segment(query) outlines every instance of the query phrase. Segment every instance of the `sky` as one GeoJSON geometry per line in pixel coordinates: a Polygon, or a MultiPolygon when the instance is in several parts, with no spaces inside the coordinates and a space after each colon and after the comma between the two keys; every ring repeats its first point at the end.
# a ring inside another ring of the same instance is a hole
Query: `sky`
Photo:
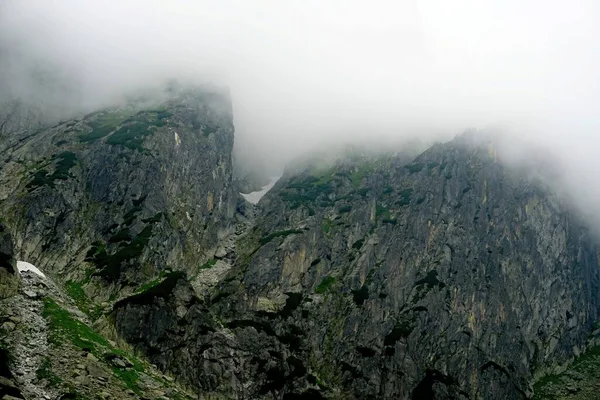
{"type": "Polygon", "coordinates": [[[189,0],[0,0],[0,66],[5,92],[41,97],[43,93],[50,92],[48,104],[93,108],[113,101],[126,92],[172,78],[217,82],[231,89],[236,130],[236,155],[275,168],[304,152],[348,142],[375,143],[400,143],[408,138],[433,139],[450,138],[468,128],[501,127],[507,134],[549,147],[569,166],[572,179],[585,182],[600,173],[598,158],[600,118],[600,2],[593,0],[397,0],[393,1],[319,0],[189,0]],[[45,92],[29,82],[31,70],[42,67],[54,71],[58,83],[45,92]]]}

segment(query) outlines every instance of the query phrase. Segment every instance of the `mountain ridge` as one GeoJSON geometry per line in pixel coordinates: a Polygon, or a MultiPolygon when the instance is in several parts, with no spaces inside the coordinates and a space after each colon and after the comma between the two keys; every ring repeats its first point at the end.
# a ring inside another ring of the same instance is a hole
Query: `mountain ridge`
{"type": "MultiPolygon", "coordinates": [[[[53,294],[34,295],[39,312],[19,317],[14,305],[3,318],[1,336],[6,344],[34,318],[41,332],[61,324],[76,330],[49,345],[54,354],[79,343],[81,334],[91,334],[98,348],[123,355],[123,367],[92,350],[91,364],[107,362],[106,379],[88,379],[85,365],[73,387],[67,371],[37,356],[31,369],[60,375],[60,381],[6,377],[27,389],[38,385],[57,398],[62,394],[87,395],[115,377],[130,389],[106,395],[163,398],[169,386],[174,390],[171,397],[196,395],[200,398],[394,398],[521,399],[534,397],[533,383],[549,373],[560,371],[598,337],[598,238],[568,202],[545,181],[543,166],[514,167],[504,163],[502,151],[491,138],[467,134],[433,146],[417,155],[409,148],[391,154],[345,156],[322,163],[292,166],[255,207],[240,197],[232,159],[234,128],[229,94],[175,86],[163,101],[144,109],[110,108],[40,130],[10,149],[0,172],[0,206],[7,250],[0,279],[4,305],[27,293],[37,278],[26,275],[16,296],[15,258],[33,263],[57,283],[53,294]],[[5,325],[16,316],[20,324],[5,325]]],[[[553,377],[554,392],[567,394],[553,377]]],[[[65,356],[65,365],[78,364],[71,356],[65,356]]],[[[550,393],[538,384],[535,395],[550,393]]]]}

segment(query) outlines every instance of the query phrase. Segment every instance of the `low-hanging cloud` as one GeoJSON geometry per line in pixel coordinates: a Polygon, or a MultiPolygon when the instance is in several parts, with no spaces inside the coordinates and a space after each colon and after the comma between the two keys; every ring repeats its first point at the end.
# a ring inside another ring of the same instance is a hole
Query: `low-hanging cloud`
{"type": "MultiPolygon", "coordinates": [[[[241,158],[277,167],[314,145],[327,146],[350,141],[391,142],[411,137],[434,138],[456,134],[469,127],[498,126],[554,150],[569,168],[573,181],[589,182],[600,173],[600,162],[596,161],[599,141],[600,69],[600,4],[593,0],[531,0],[527,1],[433,0],[360,1],[350,0],[154,1],[0,0],[0,90],[13,95],[39,97],[46,93],[31,82],[31,71],[42,70],[44,82],[56,80],[47,91],[52,105],[62,100],[64,107],[92,108],[109,103],[126,92],[172,78],[217,82],[230,87],[236,123],[236,150],[241,158]]],[[[600,191],[587,197],[600,199],[600,191]]]]}

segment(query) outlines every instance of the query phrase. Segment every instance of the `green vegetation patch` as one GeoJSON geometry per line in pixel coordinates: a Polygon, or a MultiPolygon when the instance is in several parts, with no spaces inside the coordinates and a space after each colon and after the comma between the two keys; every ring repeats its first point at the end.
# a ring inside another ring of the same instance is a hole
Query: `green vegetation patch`
{"type": "Polygon", "coordinates": [[[76,164],[77,158],[75,153],[69,151],[65,151],[51,157],[56,161],[55,171],[51,174],[45,169],[40,169],[35,172],[32,180],[27,185],[27,189],[32,190],[41,186],[55,187],[54,180],[66,180],[73,176],[71,175],[69,170],[76,164]]]}
{"type": "Polygon", "coordinates": [[[58,161],[56,165],[56,169],[52,175],[53,180],[59,179],[61,180],[65,180],[71,177],[70,170],[76,164],[77,158],[75,153],[69,151],[65,151],[53,157],[58,161]]]}
{"type": "Polygon", "coordinates": [[[259,244],[264,245],[268,243],[274,239],[278,237],[286,237],[293,234],[299,234],[304,232],[302,230],[290,229],[292,230],[287,230],[279,231],[272,233],[259,239],[259,244]]]}
{"type": "Polygon", "coordinates": [[[87,125],[91,128],[90,132],[80,135],[79,138],[80,142],[87,143],[96,141],[108,135],[112,132],[116,130],[118,126],[124,122],[128,116],[127,114],[119,112],[103,112],[94,119],[90,121],[86,121],[87,125]]]}
{"type": "Polygon", "coordinates": [[[398,199],[395,203],[396,205],[401,206],[409,205],[410,203],[413,190],[412,188],[407,188],[409,189],[405,189],[400,192],[400,199],[398,199]]]}
{"type": "Polygon", "coordinates": [[[50,332],[49,338],[50,344],[60,345],[64,339],[68,339],[77,347],[95,352],[99,354],[98,346],[108,346],[108,342],[100,335],[85,324],[77,320],[66,310],[60,307],[53,299],[46,297],[44,300],[44,307],[43,316],[48,320],[50,332]]]}
{"type": "Polygon", "coordinates": [[[147,223],[151,223],[151,224],[160,222],[162,219],[164,215],[161,211],[153,216],[148,218],[142,219],[142,222],[147,223]]]}
{"type": "Polygon", "coordinates": [[[177,284],[178,280],[187,278],[185,272],[168,270],[157,279],[143,286],[133,295],[117,302],[114,307],[115,309],[127,303],[130,304],[149,304],[157,297],[165,298],[171,295],[177,284]]]}
{"type": "Polygon", "coordinates": [[[136,215],[140,212],[142,211],[142,207],[138,205],[139,206],[135,206],[127,212],[124,216],[124,220],[123,224],[127,226],[131,225],[134,221],[136,219],[136,215]]]}
{"type": "Polygon", "coordinates": [[[38,380],[47,380],[49,387],[57,387],[62,383],[62,379],[57,376],[53,371],[52,364],[50,358],[47,356],[43,358],[43,359],[39,367],[36,371],[36,376],[38,380]]]}
{"type": "Polygon", "coordinates": [[[99,318],[101,314],[101,308],[97,305],[93,304],[85,293],[82,283],[72,281],[68,281],[65,285],[65,290],[68,295],[73,299],[79,309],[89,316],[93,321],[99,318]]]}
{"type": "Polygon", "coordinates": [[[116,367],[112,367],[113,374],[117,377],[130,389],[138,395],[142,395],[142,393],[138,386],[139,374],[137,370],[133,369],[123,369],[116,367]]]}
{"type": "MultiPolygon", "coordinates": [[[[49,342],[55,346],[60,346],[67,340],[80,349],[93,353],[96,357],[101,358],[108,348],[113,354],[117,354],[131,360],[133,365],[133,369],[122,369],[115,367],[112,368],[114,375],[123,381],[125,385],[140,396],[141,392],[137,383],[139,377],[139,373],[144,371],[143,364],[130,355],[119,349],[112,347],[107,340],[87,325],[73,317],[71,313],[59,306],[53,299],[46,297],[44,300],[44,307],[43,316],[48,321],[49,333],[49,342]]],[[[45,359],[36,373],[38,377],[44,377],[50,382],[56,384],[62,383],[52,372],[51,360],[45,359]]]]}
{"type": "Polygon", "coordinates": [[[336,281],[335,277],[327,276],[322,279],[322,280],[315,290],[316,294],[321,294],[325,293],[330,290],[332,286],[335,282],[336,281]]]}
{"type": "Polygon", "coordinates": [[[389,209],[381,205],[377,205],[376,208],[376,218],[385,224],[390,224],[395,225],[397,222],[396,218],[392,217],[389,209]]]}
{"type": "Polygon", "coordinates": [[[574,361],[563,373],[546,375],[534,384],[534,400],[567,398],[570,393],[573,399],[593,399],[597,398],[597,383],[600,379],[600,346],[592,346],[579,356],[574,361]]]}
{"type": "Polygon", "coordinates": [[[146,110],[138,112],[135,116],[126,122],[136,121],[140,121],[157,127],[161,127],[167,125],[167,119],[173,116],[172,113],[163,109],[159,109],[155,110],[146,110]]]}
{"type": "Polygon", "coordinates": [[[325,207],[333,204],[328,197],[334,190],[333,180],[332,176],[326,175],[320,177],[312,175],[292,179],[279,193],[282,200],[291,203],[290,207],[294,209],[303,205],[309,207],[310,204],[314,204],[319,198],[325,207]]]}
{"type": "Polygon", "coordinates": [[[201,127],[203,134],[203,136],[207,137],[211,134],[213,134],[217,132],[219,128],[218,127],[218,126],[211,124],[207,124],[209,125],[204,125],[201,127]]]}
{"type": "Polygon", "coordinates": [[[391,216],[390,211],[388,208],[378,204],[377,206],[376,204],[376,216],[378,219],[382,217],[385,218],[390,218],[391,216]]]}
{"type": "Polygon", "coordinates": [[[133,150],[143,151],[142,145],[145,137],[151,135],[154,131],[150,125],[146,122],[138,121],[134,121],[122,126],[111,135],[106,141],[107,144],[112,145],[120,145],[133,150]]]}
{"type": "Polygon", "coordinates": [[[27,185],[28,190],[32,190],[38,187],[45,186],[54,187],[54,182],[51,178],[47,170],[41,169],[34,173],[33,179],[27,185]]]}
{"type": "Polygon", "coordinates": [[[101,242],[95,242],[87,253],[85,260],[94,263],[100,271],[94,274],[113,281],[119,278],[122,264],[138,258],[142,255],[144,249],[147,245],[152,235],[152,225],[147,225],[138,235],[129,242],[124,241],[120,242],[117,251],[113,254],[109,254],[107,250],[106,245],[101,242]]]}
{"type": "Polygon", "coordinates": [[[324,234],[329,235],[329,234],[334,226],[335,225],[334,221],[329,218],[324,218],[321,225],[322,230],[324,234]]]}
{"type": "Polygon", "coordinates": [[[217,261],[216,259],[212,259],[202,264],[199,268],[199,270],[209,269],[213,267],[216,263],[217,261]]]}
{"type": "Polygon", "coordinates": [[[424,168],[424,164],[420,163],[410,163],[412,164],[405,165],[405,167],[412,175],[412,173],[416,173],[420,171],[424,168]]]}
{"type": "Polygon", "coordinates": [[[438,289],[442,289],[446,286],[444,282],[441,281],[437,278],[438,274],[436,270],[432,270],[427,273],[425,277],[416,281],[413,287],[417,290],[411,301],[413,304],[418,302],[424,298],[433,288],[437,287],[438,289]]]}

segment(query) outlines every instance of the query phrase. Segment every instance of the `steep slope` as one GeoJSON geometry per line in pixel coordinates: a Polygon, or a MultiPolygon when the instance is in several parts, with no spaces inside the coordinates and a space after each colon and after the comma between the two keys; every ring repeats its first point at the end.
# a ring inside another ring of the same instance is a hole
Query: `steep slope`
{"type": "Polygon", "coordinates": [[[153,366],[107,339],[90,326],[89,318],[78,308],[76,303],[48,278],[39,276],[32,272],[22,272],[22,284],[18,293],[0,301],[0,347],[2,351],[3,372],[0,381],[0,394],[27,399],[53,399],[57,398],[86,399],[96,398],[112,399],[159,398],[166,395],[177,400],[192,397],[174,383],[174,378],[163,375],[153,366]]]}
{"type": "Polygon", "coordinates": [[[597,240],[560,199],[536,177],[535,171],[514,170],[500,163],[494,147],[462,136],[451,143],[436,145],[409,163],[404,156],[339,162],[331,168],[307,170],[287,176],[266,196],[255,227],[238,241],[236,265],[204,300],[194,297],[183,277],[146,296],[124,299],[115,306],[113,313],[119,333],[152,359],[206,394],[228,398],[408,398],[520,399],[532,396],[532,383],[542,374],[568,361],[586,345],[599,313],[597,240]],[[143,316],[148,325],[138,323],[143,316]]]}
{"type": "Polygon", "coordinates": [[[600,301],[597,238],[562,199],[539,178],[534,162],[522,170],[506,165],[490,141],[462,136],[451,142],[435,145],[415,158],[406,154],[342,157],[336,161],[290,169],[256,208],[237,198],[232,166],[233,126],[229,96],[208,89],[170,89],[159,102],[104,110],[36,132],[27,132],[7,150],[0,174],[0,249],[1,335],[4,351],[15,356],[1,367],[5,389],[19,381],[26,397],[91,396],[103,391],[115,398],[185,397],[193,391],[199,398],[332,399],[400,398],[405,399],[514,399],[547,397],[590,393],[588,385],[571,383],[570,376],[586,376],[593,364],[600,301]],[[20,284],[13,269],[15,257],[35,264],[50,277],[47,283],[27,273],[20,284]],[[51,355],[30,351],[27,342],[51,355]],[[564,367],[580,356],[561,376],[564,367]]]}
{"type": "Polygon", "coordinates": [[[219,235],[226,233],[235,208],[236,196],[232,188],[231,152],[233,144],[233,129],[230,103],[226,95],[198,90],[171,93],[161,104],[141,110],[131,107],[101,111],[77,120],[68,121],[38,133],[7,154],[7,159],[0,172],[0,211],[15,240],[18,257],[34,264],[53,276],[60,276],[62,281],[96,281],[94,286],[102,290],[87,292],[101,302],[115,296],[126,286],[133,290],[166,270],[194,270],[216,251],[219,235]]]}
{"type": "Polygon", "coordinates": [[[104,110],[40,130],[28,129],[7,133],[13,142],[4,150],[0,176],[0,296],[5,299],[0,305],[0,339],[11,348],[2,354],[3,375],[12,382],[14,375],[26,398],[58,398],[71,392],[79,398],[91,398],[103,393],[109,398],[159,398],[171,390],[171,398],[185,397],[173,391],[172,384],[142,359],[127,353],[127,345],[119,340],[106,313],[119,298],[150,289],[166,276],[195,272],[219,250],[220,240],[234,233],[233,219],[237,198],[232,179],[233,128],[230,99],[227,94],[205,88],[171,88],[155,100],[104,110]],[[34,276],[26,276],[18,293],[19,276],[14,267],[15,259],[30,261],[48,274],[49,281],[40,281],[34,276]],[[115,364],[111,354],[122,354],[125,366],[115,364]]]}

